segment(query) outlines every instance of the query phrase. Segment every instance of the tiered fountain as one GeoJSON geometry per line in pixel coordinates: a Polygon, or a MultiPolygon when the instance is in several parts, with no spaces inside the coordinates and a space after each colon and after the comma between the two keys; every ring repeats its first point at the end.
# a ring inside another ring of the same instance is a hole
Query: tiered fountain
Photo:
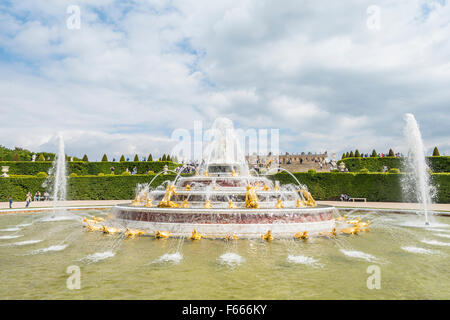
{"type": "Polygon", "coordinates": [[[265,177],[254,176],[249,173],[248,166],[230,120],[221,118],[215,121],[211,130],[214,138],[204,153],[203,162],[195,176],[183,177],[178,174],[174,182],[166,181],[167,186],[147,192],[139,192],[133,202],[128,205],[119,205],[114,208],[115,217],[127,228],[136,228],[156,234],[166,232],[176,236],[188,236],[195,230],[208,237],[231,237],[254,238],[268,233],[275,237],[292,237],[297,233],[306,231],[310,234],[330,231],[335,227],[334,206],[317,205],[305,186],[299,185],[280,186],[278,181],[273,182],[265,177]]]}

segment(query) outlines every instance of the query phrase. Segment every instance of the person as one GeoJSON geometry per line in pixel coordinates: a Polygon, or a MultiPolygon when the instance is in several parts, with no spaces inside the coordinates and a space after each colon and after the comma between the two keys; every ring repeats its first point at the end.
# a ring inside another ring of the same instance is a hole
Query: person
{"type": "Polygon", "coordinates": [[[9,197],[9,208],[12,208],[13,200],[13,199],[10,195],[9,197]]]}
{"type": "Polygon", "coordinates": [[[39,201],[41,200],[41,195],[40,191],[37,191],[36,194],[36,200],[39,201]]]}
{"type": "Polygon", "coordinates": [[[115,174],[114,173],[115,168],[113,166],[109,169],[111,170],[111,174],[115,174]]]}
{"type": "Polygon", "coordinates": [[[132,174],[135,175],[137,174],[137,168],[135,165],[132,171],[132,174]]]}
{"type": "Polygon", "coordinates": [[[45,190],[44,197],[44,201],[48,201],[49,199],[49,193],[46,191],[45,190]]]}
{"type": "Polygon", "coordinates": [[[32,197],[31,192],[28,192],[26,196],[26,206],[27,208],[32,200],[32,197]]]}

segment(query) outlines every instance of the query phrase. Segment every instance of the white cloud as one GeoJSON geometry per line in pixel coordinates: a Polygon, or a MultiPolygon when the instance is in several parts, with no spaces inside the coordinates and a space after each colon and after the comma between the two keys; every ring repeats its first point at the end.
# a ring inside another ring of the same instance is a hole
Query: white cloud
{"type": "Polygon", "coordinates": [[[77,1],[81,8],[81,30],[66,29],[67,8],[73,1],[25,0],[0,5],[0,109],[2,120],[0,143],[9,146],[23,146],[37,151],[49,147],[56,131],[63,131],[67,137],[67,149],[79,157],[86,153],[92,158],[99,158],[104,153],[115,155],[126,153],[156,154],[170,151],[170,132],[177,127],[191,128],[195,119],[211,123],[215,117],[226,116],[235,120],[237,128],[281,128],[281,148],[285,151],[335,151],[339,153],[356,148],[369,153],[374,147],[381,152],[393,147],[405,152],[402,137],[403,113],[414,113],[419,122],[426,145],[431,148],[438,144],[442,153],[450,154],[448,124],[449,120],[450,44],[449,5],[434,1],[378,1],[381,12],[381,31],[373,32],[366,27],[368,1],[348,1],[325,4],[307,1],[181,1],[123,2],[111,0],[77,1]]]}

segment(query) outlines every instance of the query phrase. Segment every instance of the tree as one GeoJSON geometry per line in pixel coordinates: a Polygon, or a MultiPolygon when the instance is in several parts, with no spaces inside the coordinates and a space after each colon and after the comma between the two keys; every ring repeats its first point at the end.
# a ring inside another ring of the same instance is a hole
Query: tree
{"type": "Polygon", "coordinates": [[[134,162],[139,162],[139,158],[137,154],[136,154],[134,158],[134,162]]]}
{"type": "Polygon", "coordinates": [[[38,158],[38,161],[45,161],[45,158],[43,154],[40,154],[38,158]]]}
{"type": "Polygon", "coordinates": [[[355,155],[353,156],[357,157],[361,157],[361,155],[359,151],[358,150],[357,148],[355,151],[355,155]]]}
{"type": "Polygon", "coordinates": [[[88,162],[88,158],[86,154],[85,154],[82,159],[82,161],[87,162],[88,162]]]}
{"type": "Polygon", "coordinates": [[[389,149],[389,151],[388,156],[391,157],[395,157],[394,151],[391,149],[389,149]]]}
{"type": "Polygon", "coordinates": [[[354,156],[353,151],[350,151],[349,157],[353,158],[354,156]]]}
{"type": "Polygon", "coordinates": [[[13,159],[11,160],[16,161],[20,161],[20,155],[18,154],[14,154],[13,157],[13,159]]]}
{"type": "Polygon", "coordinates": [[[349,158],[349,152],[346,152],[345,157],[345,158],[349,158]]]}
{"type": "Polygon", "coordinates": [[[166,160],[167,161],[172,161],[171,157],[169,156],[171,155],[167,155],[166,160]]]}
{"type": "Polygon", "coordinates": [[[436,146],[433,151],[433,154],[431,155],[436,156],[440,156],[439,150],[438,150],[437,146],[436,146]]]}
{"type": "Polygon", "coordinates": [[[345,157],[345,153],[343,153],[341,159],[344,159],[345,157]]]}
{"type": "Polygon", "coordinates": [[[104,154],[101,161],[104,162],[108,162],[108,159],[106,154],[104,154]]]}
{"type": "Polygon", "coordinates": [[[373,149],[371,156],[372,157],[378,157],[378,155],[375,149],[373,149]]]}
{"type": "Polygon", "coordinates": [[[120,160],[120,162],[125,162],[125,158],[124,155],[121,155],[120,160]]]}
{"type": "Polygon", "coordinates": [[[166,161],[166,156],[164,153],[161,159],[161,161],[166,161]]]}
{"type": "Polygon", "coordinates": [[[147,161],[152,162],[153,162],[153,159],[152,154],[149,154],[149,156],[147,160],[147,161]]]}

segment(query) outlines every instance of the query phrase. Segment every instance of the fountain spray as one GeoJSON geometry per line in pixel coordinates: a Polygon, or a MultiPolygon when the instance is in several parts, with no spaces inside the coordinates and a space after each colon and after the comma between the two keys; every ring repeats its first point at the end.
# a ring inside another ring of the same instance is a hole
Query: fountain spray
{"type": "MultiPolygon", "coordinates": [[[[416,120],[413,114],[407,113],[404,118],[406,122],[406,125],[404,129],[404,134],[407,140],[409,153],[407,159],[408,176],[403,182],[404,185],[414,182],[416,188],[415,192],[417,201],[423,205],[423,210],[425,218],[425,224],[429,226],[428,213],[429,207],[431,203],[431,194],[432,188],[429,182],[429,168],[426,162],[425,151],[420,131],[416,120]]],[[[405,189],[409,189],[407,185],[405,189]]]]}
{"type": "Polygon", "coordinates": [[[58,205],[60,201],[66,201],[66,187],[67,183],[66,170],[66,160],[64,144],[64,140],[62,134],[58,132],[58,142],[59,140],[58,152],[56,156],[54,161],[53,166],[55,177],[53,189],[53,202],[54,212],[56,212],[58,205]]]}

